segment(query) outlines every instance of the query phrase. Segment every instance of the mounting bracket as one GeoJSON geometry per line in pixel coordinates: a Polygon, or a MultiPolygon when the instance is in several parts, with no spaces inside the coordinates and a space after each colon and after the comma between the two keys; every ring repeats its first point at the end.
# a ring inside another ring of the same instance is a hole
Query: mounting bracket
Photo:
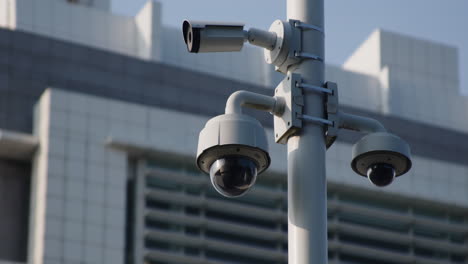
{"type": "Polygon", "coordinates": [[[289,137],[294,134],[302,128],[302,120],[298,117],[302,115],[304,103],[304,99],[302,93],[302,89],[296,86],[296,83],[300,82],[301,79],[299,74],[289,73],[275,89],[275,98],[282,98],[284,105],[284,112],[280,115],[274,115],[274,125],[275,143],[286,144],[289,137]]]}
{"type": "Polygon", "coordinates": [[[326,82],[325,87],[332,93],[327,93],[325,97],[325,110],[327,120],[331,121],[332,125],[328,125],[325,133],[326,139],[326,145],[327,149],[330,148],[335,141],[338,135],[339,127],[339,112],[338,89],[338,85],[333,82],[326,82]]]}
{"type": "Polygon", "coordinates": [[[293,135],[302,128],[302,121],[318,123],[326,126],[325,134],[326,140],[326,145],[327,149],[332,145],[338,136],[339,124],[338,88],[336,83],[328,82],[322,87],[313,86],[303,83],[300,74],[288,73],[287,77],[275,88],[275,98],[282,101],[284,105],[284,111],[279,115],[274,115],[274,125],[275,143],[286,144],[289,137],[293,135]],[[320,92],[325,94],[325,110],[326,118],[308,116],[303,114],[304,101],[303,92],[320,92]]]}
{"type": "Polygon", "coordinates": [[[265,49],[264,53],[266,62],[275,65],[275,70],[287,74],[289,67],[300,62],[305,59],[309,59],[321,61],[323,62],[323,58],[314,54],[303,52],[302,45],[302,32],[305,30],[314,30],[323,33],[323,30],[318,27],[300,22],[299,20],[290,20],[286,21],[277,20],[272,24],[269,30],[270,32],[274,32],[277,36],[275,45],[272,50],[265,49]]]}

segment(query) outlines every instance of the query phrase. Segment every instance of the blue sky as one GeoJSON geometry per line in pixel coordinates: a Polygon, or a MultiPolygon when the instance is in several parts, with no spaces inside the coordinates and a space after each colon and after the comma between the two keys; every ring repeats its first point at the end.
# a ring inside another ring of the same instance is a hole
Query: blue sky
{"type": "MultiPolygon", "coordinates": [[[[458,47],[461,84],[464,94],[468,94],[468,79],[465,75],[468,70],[468,0],[325,0],[326,34],[326,56],[328,63],[340,65],[368,36],[374,29],[381,28],[443,43],[458,47]]],[[[273,20],[286,18],[286,0],[159,0],[163,5],[163,23],[171,26],[180,27],[182,21],[187,18],[194,19],[243,22],[249,27],[268,28],[273,20]]],[[[113,12],[121,14],[132,16],[142,7],[147,0],[113,0],[113,12]]]]}

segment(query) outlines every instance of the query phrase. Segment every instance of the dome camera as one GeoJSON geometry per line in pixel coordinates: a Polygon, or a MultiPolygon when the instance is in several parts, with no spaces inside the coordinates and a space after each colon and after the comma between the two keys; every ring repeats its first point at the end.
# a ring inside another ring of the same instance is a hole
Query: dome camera
{"type": "Polygon", "coordinates": [[[382,187],[389,185],[395,178],[404,174],[409,171],[412,165],[411,158],[410,149],[407,143],[400,138],[392,134],[385,132],[376,132],[368,135],[364,137],[355,144],[353,148],[351,167],[358,174],[368,178],[370,182],[377,186],[382,187]]]}
{"type": "Polygon", "coordinates": [[[259,121],[249,116],[241,114],[225,114],[213,118],[208,121],[201,133],[200,131],[196,163],[199,169],[208,174],[215,189],[224,196],[229,197],[238,197],[244,195],[254,184],[258,175],[267,169],[270,164],[270,158],[268,152],[268,146],[265,132],[259,121]]]}

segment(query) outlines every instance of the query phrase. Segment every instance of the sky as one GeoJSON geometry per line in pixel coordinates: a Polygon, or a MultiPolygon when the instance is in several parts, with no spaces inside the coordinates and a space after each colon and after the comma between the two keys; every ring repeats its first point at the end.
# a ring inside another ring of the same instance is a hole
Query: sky
{"type": "MultiPolygon", "coordinates": [[[[460,81],[463,94],[468,95],[468,48],[468,0],[325,0],[326,56],[327,63],[341,65],[353,52],[375,29],[380,28],[412,36],[435,41],[457,47],[459,51],[460,81]]],[[[245,23],[247,28],[252,27],[267,29],[272,22],[277,19],[286,20],[286,0],[158,0],[162,5],[162,20],[164,24],[180,28],[184,19],[220,21],[245,23]]],[[[147,0],[112,0],[112,8],[115,13],[131,16],[135,15],[147,0]]]]}

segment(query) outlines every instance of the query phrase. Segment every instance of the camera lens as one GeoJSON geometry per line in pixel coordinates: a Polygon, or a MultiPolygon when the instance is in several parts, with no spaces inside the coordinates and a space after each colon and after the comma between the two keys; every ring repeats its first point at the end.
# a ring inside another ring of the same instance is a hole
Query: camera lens
{"type": "Polygon", "coordinates": [[[367,171],[367,175],[369,180],[375,185],[381,187],[389,185],[394,179],[396,174],[394,167],[391,165],[383,163],[378,163],[370,166],[367,171]]]}
{"type": "Polygon", "coordinates": [[[189,52],[194,53],[198,53],[200,46],[200,30],[199,28],[195,28],[189,25],[188,24],[185,34],[185,39],[187,47],[189,52]]]}
{"type": "Polygon", "coordinates": [[[237,197],[244,194],[252,187],[256,180],[257,174],[257,164],[251,159],[239,156],[232,156],[230,157],[226,157],[219,159],[212,164],[210,170],[210,176],[212,184],[219,193],[227,197],[237,197]]]}

